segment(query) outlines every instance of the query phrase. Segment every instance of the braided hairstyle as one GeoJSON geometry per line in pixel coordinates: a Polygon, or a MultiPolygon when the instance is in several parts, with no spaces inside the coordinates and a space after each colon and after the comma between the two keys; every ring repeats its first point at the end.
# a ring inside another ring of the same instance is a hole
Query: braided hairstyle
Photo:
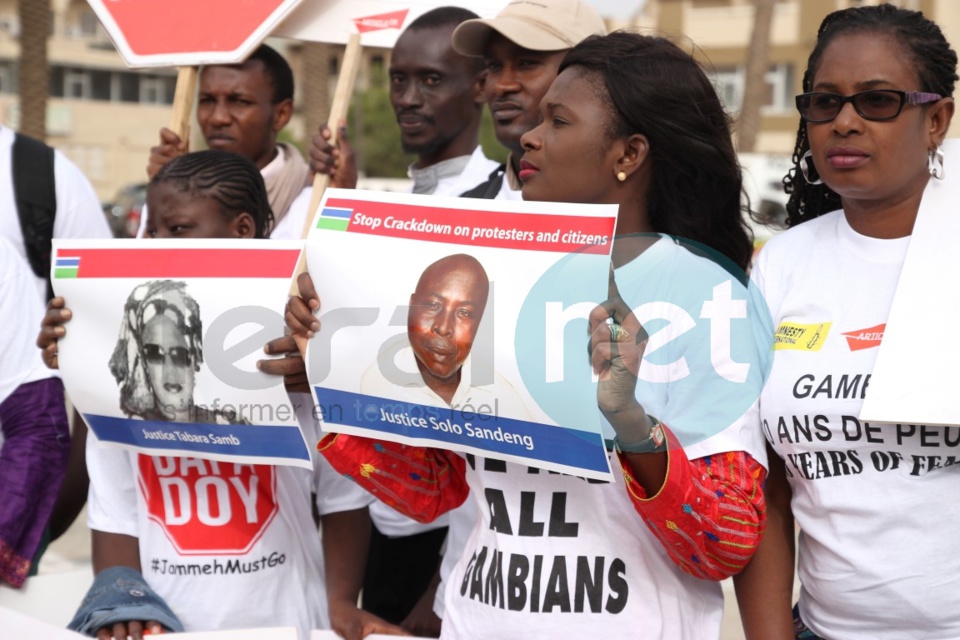
{"type": "Polygon", "coordinates": [[[580,68],[598,79],[598,92],[606,91],[612,115],[611,139],[641,133],[649,139],[652,162],[652,182],[647,205],[649,222],[654,231],[694,241],[720,253],[743,270],[747,269],[753,253],[753,246],[742,208],[742,173],[730,136],[730,121],[712,85],[698,62],[669,39],[619,31],[605,36],[591,36],[572,48],[560,65],[560,72],[568,68],[580,68]]]}
{"type": "MultiPolygon", "coordinates": [[[[890,4],[882,4],[875,6],[863,6],[836,11],[826,16],[819,27],[817,42],[809,58],[803,78],[803,93],[812,91],[813,80],[825,49],[837,36],[858,33],[868,33],[893,36],[910,56],[916,68],[920,83],[919,91],[936,93],[944,97],[952,97],[955,83],[958,79],[957,70],[958,57],[947,41],[938,25],[923,16],[922,12],[902,9],[890,4]]],[[[786,223],[788,228],[842,207],[840,197],[825,184],[814,185],[806,182],[800,170],[801,159],[809,149],[806,124],[801,118],[793,158],[793,166],[783,180],[785,190],[790,196],[786,207],[788,215],[786,223]]]]}
{"type": "Polygon", "coordinates": [[[268,199],[267,192],[261,173],[251,161],[237,154],[219,150],[205,150],[185,154],[172,160],[161,168],[151,181],[151,185],[167,182],[179,192],[198,198],[211,198],[219,204],[222,213],[228,220],[232,220],[242,213],[248,213],[255,221],[255,238],[267,238],[273,225],[273,215],[268,199]]]}

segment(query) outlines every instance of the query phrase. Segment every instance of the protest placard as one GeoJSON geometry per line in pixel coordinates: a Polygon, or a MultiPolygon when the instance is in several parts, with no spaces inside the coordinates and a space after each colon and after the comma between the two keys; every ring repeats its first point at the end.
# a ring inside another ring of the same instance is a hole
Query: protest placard
{"type": "Polygon", "coordinates": [[[188,241],[164,240],[54,241],[52,280],[56,294],[65,298],[73,316],[59,345],[59,363],[64,383],[73,402],[99,441],[155,455],[186,455],[240,463],[285,464],[312,468],[310,453],[280,378],[256,371],[264,343],[283,334],[283,310],[290,279],[301,251],[297,242],[192,239],[188,241]]]}
{"type": "Polygon", "coordinates": [[[473,453],[592,478],[609,478],[610,471],[586,351],[586,314],[606,296],[610,266],[609,256],[616,219],[616,206],[489,201],[353,191],[328,190],[306,244],[309,269],[322,301],[321,330],[310,342],[307,357],[308,375],[327,430],[473,453]],[[530,356],[529,349],[562,342],[566,330],[582,333],[576,361],[586,383],[571,387],[562,385],[567,361],[558,345],[547,358],[530,356]],[[568,421],[530,392],[552,384],[577,411],[565,413],[568,421]],[[570,291],[590,292],[572,309],[564,304],[570,291]]]}
{"type": "Polygon", "coordinates": [[[242,2],[231,0],[207,0],[200,2],[189,0],[89,0],[90,5],[126,63],[130,67],[160,67],[213,64],[240,63],[302,0],[261,0],[242,2]]]}
{"type": "Polygon", "coordinates": [[[0,605],[0,630],[4,630],[3,637],[12,639],[17,638],[25,638],[40,637],[50,640],[80,640],[86,636],[44,622],[0,605]]]}
{"type": "MultiPolygon", "coordinates": [[[[960,219],[956,214],[956,204],[960,199],[960,179],[955,171],[948,171],[942,181],[931,179],[924,192],[888,318],[884,324],[844,334],[852,350],[879,347],[869,382],[864,384],[866,390],[860,416],[861,420],[916,425],[960,425],[960,403],[957,399],[957,390],[960,386],[960,341],[953,338],[956,320],[960,315],[960,256],[953,244],[960,235],[960,219]]],[[[942,147],[947,158],[960,152],[960,142],[945,139],[942,147]]]]}
{"type": "Polygon", "coordinates": [[[507,0],[400,0],[356,0],[348,2],[328,0],[305,0],[274,30],[273,35],[302,40],[346,44],[350,33],[360,33],[363,46],[392,48],[403,29],[422,14],[441,6],[453,6],[466,8],[485,18],[494,16],[507,4],[507,0]]]}

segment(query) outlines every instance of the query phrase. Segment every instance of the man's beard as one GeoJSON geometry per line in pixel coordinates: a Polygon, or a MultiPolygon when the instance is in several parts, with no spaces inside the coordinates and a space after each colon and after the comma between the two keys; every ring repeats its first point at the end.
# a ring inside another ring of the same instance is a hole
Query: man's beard
{"type": "Polygon", "coordinates": [[[405,142],[401,137],[401,145],[405,154],[428,155],[434,154],[440,151],[449,144],[450,140],[442,138],[437,138],[418,144],[412,144],[405,142]]]}

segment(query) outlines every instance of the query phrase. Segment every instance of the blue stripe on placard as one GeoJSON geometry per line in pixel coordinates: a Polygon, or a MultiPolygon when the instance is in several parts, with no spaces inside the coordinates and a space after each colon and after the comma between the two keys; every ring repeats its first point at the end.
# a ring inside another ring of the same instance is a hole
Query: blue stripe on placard
{"type": "Polygon", "coordinates": [[[353,209],[341,208],[327,207],[322,210],[321,215],[323,217],[331,217],[348,219],[352,217],[353,209]]]}
{"type": "Polygon", "coordinates": [[[99,440],[152,449],[188,450],[200,455],[205,453],[266,458],[285,458],[297,460],[310,460],[310,454],[305,445],[299,427],[276,426],[200,424],[133,419],[91,414],[83,415],[99,440]],[[223,439],[218,442],[211,438],[223,439]]]}
{"type": "Polygon", "coordinates": [[[55,267],[75,267],[79,265],[80,259],[79,257],[58,257],[55,262],[55,267]]]}
{"type": "Polygon", "coordinates": [[[324,409],[325,422],[419,439],[428,439],[526,458],[535,461],[555,463],[586,470],[605,472],[609,470],[604,442],[600,434],[581,430],[485,414],[474,413],[475,408],[457,410],[411,403],[315,386],[314,393],[319,406],[324,409]]]}

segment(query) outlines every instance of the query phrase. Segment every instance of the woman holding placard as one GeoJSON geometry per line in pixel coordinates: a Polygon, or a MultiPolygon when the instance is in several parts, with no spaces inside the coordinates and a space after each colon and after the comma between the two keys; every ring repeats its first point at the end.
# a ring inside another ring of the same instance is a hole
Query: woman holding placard
{"type": "MultiPolygon", "coordinates": [[[[596,483],[495,460],[340,435],[329,435],[317,445],[334,466],[391,506],[422,521],[462,504],[469,492],[478,502],[480,520],[446,590],[442,638],[583,637],[714,639],[718,636],[723,600],[717,581],[739,571],[749,561],[764,526],[762,438],[744,415],[755,405],[763,377],[752,369],[737,388],[740,404],[736,411],[703,412],[714,375],[706,343],[681,339],[667,351],[690,359],[706,358],[706,367],[691,367],[681,386],[636,383],[645,344],[643,329],[630,309],[653,296],[683,294],[674,305],[695,303],[697,315],[706,301],[675,276],[691,276],[708,289],[717,284],[735,300],[744,298],[743,273],[753,250],[741,216],[741,179],[725,113],[706,75],[693,58],[666,39],[619,33],[585,40],[570,51],[552,88],[541,104],[542,124],[523,138],[525,153],[521,167],[525,198],[620,204],[610,297],[590,317],[592,364],[600,379],[599,405],[615,431],[615,483],[596,483]],[[668,232],[691,239],[686,246],[664,235],[668,232]]],[[[308,274],[300,277],[301,297],[290,299],[287,321],[298,337],[310,337],[320,326],[311,313],[320,306],[308,274]]],[[[744,349],[763,354],[764,348],[752,343],[744,349]]]]}
{"type": "Polygon", "coordinates": [[[793,167],[786,179],[790,230],[772,239],[760,253],[753,274],[771,309],[777,327],[774,366],[761,398],[761,426],[773,451],[768,484],[768,531],[756,557],[737,582],[747,637],[759,639],[827,638],[839,640],[890,638],[960,638],[960,556],[953,532],[960,523],[960,503],[952,498],[960,488],[960,475],[945,462],[960,441],[956,428],[871,424],[858,419],[914,225],[931,185],[944,178],[943,142],[953,115],[957,58],[938,26],[919,13],[884,4],[832,12],[822,23],[796,102],[801,118],[793,167]],[[791,616],[796,521],[799,526],[800,599],[791,616]]]}

